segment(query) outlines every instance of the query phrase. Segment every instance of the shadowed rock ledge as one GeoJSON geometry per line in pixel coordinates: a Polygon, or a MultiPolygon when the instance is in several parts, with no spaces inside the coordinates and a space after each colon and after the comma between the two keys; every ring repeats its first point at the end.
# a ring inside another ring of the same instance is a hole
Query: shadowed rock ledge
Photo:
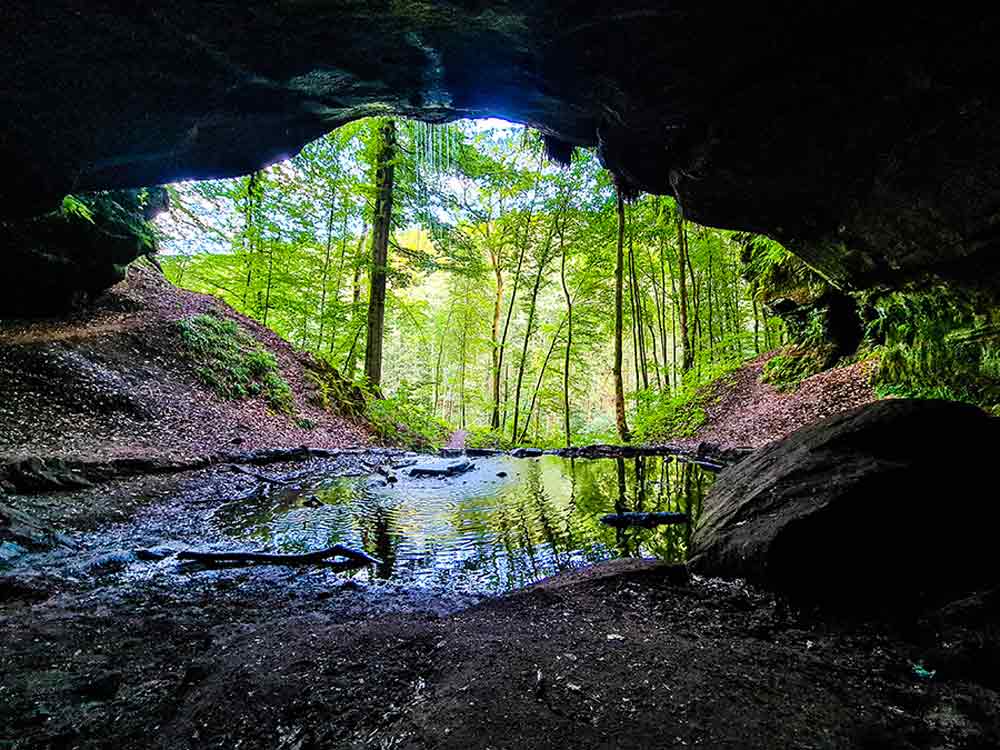
{"type": "Polygon", "coordinates": [[[40,216],[71,191],[154,185],[177,179],[242,174],[297,151],[302,145],[352,118],[389,112],[435,121],[487,115],[505,116],[543,130],[553,154],[565,156],[572,145],[597,145],[607,166],[630,188],[679,194],[688,217],[704,224],[769,232],[836,281],[862,285],[932,272],[988,283],[997,270],[997,214],[1000,201],[1000,99],[993,78],[1000,13],[935,7],[834,3],[613,2],[597,6],[556,0],[525,2],[377,2],[286,0],[271,3],[193,2],[124,7],[116,3],[61,0],[43,5],[21,0],[6,4],[0,35],[0,91],[6,109],[0,148],[9,176],[0,190],[0,211],[9,216],[40,216]]]}

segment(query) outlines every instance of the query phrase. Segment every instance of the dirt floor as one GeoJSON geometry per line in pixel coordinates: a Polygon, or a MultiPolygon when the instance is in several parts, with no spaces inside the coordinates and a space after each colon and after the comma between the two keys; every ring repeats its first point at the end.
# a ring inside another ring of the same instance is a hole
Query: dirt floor
{"type": "MultiPolygon", "coordinates": [[[[867,623],[795,610],[737,582],[688,578],[685,569],[642,560],[619,560],[560,576],[504,598],[472,598],[364,581],[322,569],[255,568],[214,571],[182,569],[176,561],[137,562],[106,551],[170,538],[181,544],[212,543],[208,518],[217,506],[255,488],[254,478],[217,467],[186,475],[125,480],[76,493],[13,499],[20,507],[69,531],[77,549],[56,551],[0,578],[0,748],[653,748],[699,746],[713,748],[990,748],[1000,746],[1000,685],[939,676],[926,656],[940,643],[934,628],[903,623],[867,623]]],[[[303,465],[268,467],[271,477],[311,471],[369,472],[388,455],[375,453],[303,465]]]]}
{"type": "Polygon", "coordinates": [[[75,317],[27,321],[2,321],[0,328],[0,458],[10,460],[31,456],[95,461],[139,457],[177,460],[228,451],[308,445],[317,448],[363,447],[371,441],[364,427],[310,404],[305,369],[308,358],[270,331],[209,296],[177,289],[151,266],[140,262],[130,266],[127,280],[111,289],[94,307],[75,317]],[[290,416],[273,412],[261,398],[233,401],[222,400],[196,378],[193,364],[182,355],[177,321],[208,312],[236,321],[276,356],[279,366],[295,395],[296,413],[290,416]]]}
{"type": "Polygon", "coordinates": [[[707,421],[694,438],[674,441],[689,448],[702,441],[728,447],[757,448],[787,436],[804,426],[824,418],[877,400],[871,381],[872,362],[865,361],[824,371],[806,379],[793,391],[783,393],[760,379],[765,364],[777,352],[769,352],[749,362],[718,382],[706,408],[707,421]]]}

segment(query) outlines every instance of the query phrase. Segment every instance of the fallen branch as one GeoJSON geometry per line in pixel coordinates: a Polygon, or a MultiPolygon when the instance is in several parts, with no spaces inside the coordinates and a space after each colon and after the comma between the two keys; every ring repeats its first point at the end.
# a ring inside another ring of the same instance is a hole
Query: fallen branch
{"type": "Polygon", "coordinates": [[[659,525],[678,524],[689,523],[689,517],[686,513],[670,512],[627,512],[616,514],[607,514],[600,519],[602,523],[618,528],[636,526],[647,528],[652,528],[659,525]]]}
{"type": "Polygon", "coordinates": [[[192,550],[180,551],[176,557],[180,560],[189,560],[208,565],[259,564],[295,566],[325,563],[330,558],[338,556],[347,558],[352,564],[349,568],[377,564],[382,562],[362,551],[352,549],[339,544],[326,549],[300,554],[282,554],[258,552],[200,552],[192,550]]]}

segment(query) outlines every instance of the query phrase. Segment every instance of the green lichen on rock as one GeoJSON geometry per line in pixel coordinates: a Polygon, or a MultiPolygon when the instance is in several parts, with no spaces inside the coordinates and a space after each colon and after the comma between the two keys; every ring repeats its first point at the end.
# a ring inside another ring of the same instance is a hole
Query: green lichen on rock
{"type": "Polygon", "coordinates": [[[255,339],[234,321],[203,314],[180,321],[177,325],[181,338],[199,379],[220,396],[227,399],[240,399],[261,396],[278,412],[292,413],[295,405],[291,388],[281,375],[276,358],[255,339]]]}
{"type": "Polygon", "coordinates": [[[306,365],[305,376],[310,389],[306,397],[312,404],[329,412],[357,418],[364,416],[365,406],[365,398],[361,389],[344,378],[336,368],[324,359],[318,358],[311,361],[306,365]]]}

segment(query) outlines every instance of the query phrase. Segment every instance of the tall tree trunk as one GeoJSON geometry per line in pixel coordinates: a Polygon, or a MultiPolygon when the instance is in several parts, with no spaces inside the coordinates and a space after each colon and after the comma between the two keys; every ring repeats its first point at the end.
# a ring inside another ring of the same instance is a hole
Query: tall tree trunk
{"type": "Polygon", "coordinates": [[[268,269],[266,283],[266,295],[264,305],[263,318],[262,323],[266,327],[269,315],[272,286],[273,273],[274,241],[269,242],[268,263],[268,269]]]}
{"type": "Polygon", "coordinates": [[[381,124],[379,150],[376,163],[376,199],[374,211],[372,239],[372,267],[369,303],[365,363],[365,375],[370,386],[377,390],[381,384],[385,305],[389,237],[391,233],[396,129],[394,119],[388,118],[381,124]]]}
{"type": "Polygon", "coordinates": [[[671,287],[671,339],[672,347],[671,360],[674,392],[678,390],[680,383],[678,379],[678,336],[677,323],[679,315],[679,307],[677,289],[674,275],[671,269],[670,279],[671,287]]]}
{"type": "Polygon", "coordinates": [[[468,306],[463,312],[463,318],[460,353],[461,364],[460,371],[460,429],[466,429],[466,363],[467,339],[468,319],[468,306]]]}
{"type": "Polygon", "coordinates": [[[640,390],[640,346],[638,342],[637,331],[637,326],[636,299],[634,291],[634,280],[632,268],[631,245],[626,260],[627,265],[630,313],[630,329],[632,340],[633,365],[636,391],[640,390]]]}
{"type": "Polygon", "coordinates": [[[642,389],[649,389],[648,369],[643,326],[643,319],[644,315],[638,275],[636,267],[634,248],[634,235],[631,215],[630,218],[629,249],[628,253],[634,313],[634,329],[637,335],[638,348],[637,357],[640,365],[639,370],[642,377],[642,389]]]}
{"type": "Polygon", "coordinates": [[[625,227],[624,206],[621,190],[617,190],[617,208],[618,230],[615,277],[615,339],[613,371],[615,384],[615,397],[616,425],[620,438],[625,442],[629,442],[631,437],[627,426],[625,409],[624,386],[622,375],[623,345],[623,295],[624,233],[625,227]]]}
{"type": "Polygon", "coordinates": [[[363,264],[360,249],[364,247],[364,243],[368,227],[364,228],[359,246],[359,253],[355,260],[352,287],[352,324],[355,330],[349,352],[345,360],[344,369],[345,377],[353,382],[356,368],[357,346],[363,325],[360,319],[361,305],[360,299],[361,293],[361,275],[363,264]]]}
{"type": "Polygon", "coordinates": [[[714,363],[715,355],[715,349],[713,329],[713,296],[717,299],[717,294],[713,295],[714,278],[713,277],[713,254],[709,247],[708,262],[708,277],[706,289],[708,320],[708,330],[709,356],[710,362],[714,363]]]}
{"type": "Polygon", "coordinates": [[[248,178],[246,199],[244,209],[244,247],[246,255],[247,274],[241,300],[242,312],[246,312],[247,298],[251,290],[255,258],[257,253],[260,229],[258,225],[258,203],[257,198],[259,191],[259,172],[254,172],[248,178]]]}
{"type": "Polygon", "coordinates": [[[757,299],[755,292],[752,291],[753,314],[754,322],[754,345],[756,354],[760,354],[759,325],[759,316],[757,299]]]}
{"type": "MultiPolygon", "coordinates": [[[[538,376],[525,418],[525,426],[521,436],[521,442],[526,438],[536,402],[544,377],[549,362],[562,329],[563,321],[561,321],[559,326],[553,336],[539,372],[538,376]]],[[[538,417],[540,418],[540,409],[538,417]]]]}
{"type": "Polygon", "coordinates": [[[316,350],[318,351],[322,349],[325,326],[325,316],[328,280],[331,260],[332,240],[332,233],[335,209],[334,192],[332,189],[328,214],[327,229],[323,267],[321,279],[321,295],[318,312],[319,328],[316,350]]]}
{"type": "Polygon", "coordinates": [[[573,328],[573,309],[572,300],[566,280],[566,257],[567,253],[562,230],[560,230],[561,270],[560,276],[567,307],[567,320],[568,324],[563,373],[563,390],[564,424],[566,447],[571,447],[570,410],[569,381],[573,328]]]}
{"type": "Polygon", "coordinates": [[[678,199],[677,206],[678,213],[677,222],[678,243],[679,289],[679,321],[682,346],[682,372],[686,374],[693,367],[693,349],[688,322],[688,293],[685,266],[689,265],[687,247],[687,240],[682,208],[678,199]]]}
{"type": "MultiPolygon", "coordinates": [[[[511,297],[497,353],[495,370],[498,374],[503,368],[506,342],[521,277],[521,272],[526,250],[529,243],[533,212],[541,170],[541,163],[536,173],[532,199],[526,215],[524,232],[520,246],[511,297]]],[[[491,426],[494,430],[505,426],[506,418],[504,415],[502,426],[500,416],[499,381],[494,380],[494,397],[493,412],[491,416],[491,426]]],[[[506,393],[504,400],[505,403],[504,410],[506,416],[506,393]]]]}
{"type": "MultiPolygon", "coordinates": [[[[548,257],[551,247],[552,237],[557,227],[553,226],[550,230],[540,258],[532,293],[522,349],[521,361],[519,363],[515,390],[512,441],[516,442],[518,437],[518,431],[520,404],[519,398],[520,396],[527,359],[527,355],[537,303],[537,299],[540,286],[548,261],[548,257]]],[[[553,221],[559,222],[558,214],[553,221]]]]}
{"type": "Polygon", "coordinates": [[[500,343],[500,322],[502,309],[503,285],[503,274],[498,260],[494,268],[495,280],[495,289],[494,306],[491,333],[492,350],[491,355],[491,381],[492,409],[490,422],[492,429],[497,429],[499,424],[501,366],[500,343]]]}

